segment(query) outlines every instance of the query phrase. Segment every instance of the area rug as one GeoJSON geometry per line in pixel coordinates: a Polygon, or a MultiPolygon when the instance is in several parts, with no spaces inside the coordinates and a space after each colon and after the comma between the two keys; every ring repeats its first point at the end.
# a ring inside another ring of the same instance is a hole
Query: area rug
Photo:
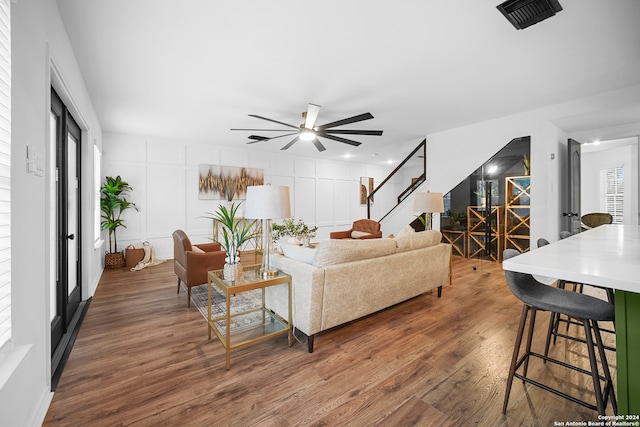
{"type": "MultiPolygon", "coordinates": [[[[231,310],[232,314],[248,310],[260,308],[262,300],[262,291],[259,289],[249,291],[236,294],[231,296],[231,310]]],[[[207,292],[207,284],[191,287],[191,302],[199,311],[206,320],[208,315],[207,292]]],[[[255,325],[261,315],[260,310],[250,315],[245,315],[231,318],[231,327],[235,332],[246,328],[255,325]]],[[[223,316],[225,314],[226,306],[225,296],[217,287],[212,286],[212,318],[223,316]]],[[[226,329],[226,321],[222,320],[216,323],[223,333],[226,329]]],[[[183,282],[180,287],[187,293],[187,289],[183,282]]]]}

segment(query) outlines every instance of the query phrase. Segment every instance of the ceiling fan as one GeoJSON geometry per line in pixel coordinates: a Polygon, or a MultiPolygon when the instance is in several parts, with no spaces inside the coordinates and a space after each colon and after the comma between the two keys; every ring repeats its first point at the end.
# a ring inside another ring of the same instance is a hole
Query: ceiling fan
{"type": "Polygon", "coordinates": [[[311,141],[320,152],[326,150],[325,146],[317,139],[321,137],[355,146],[361,145],[361,142],[356,141],[338,136],[335,134],[352,135],[366,135],[381,136],[384,131],[378,130],[363,130],[333,129],[333,128],[374,118],[370,113],[366,113],[322,125],[316,126],[316,121],[318,117],[321,107],[317,105],[309,103],[306,111],[302,113],[303,123],[297,126],[253,114],[249,114],[249,116],[286,126],[289,129],[232,129],[230,130],[266,132],[289,132],[282,135],[271,137],[256,135],[249,135],[250,141],[246,143],[249,144],[295,135],[293,139],[281,148],[281,150],[286,150],[299,140],[307,141],[311,141]]]}

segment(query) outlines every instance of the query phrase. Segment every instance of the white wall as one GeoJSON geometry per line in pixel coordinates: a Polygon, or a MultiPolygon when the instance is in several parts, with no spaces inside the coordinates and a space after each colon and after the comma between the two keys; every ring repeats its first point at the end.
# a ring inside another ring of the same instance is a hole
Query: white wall
{"type": "MultiPolygon", "coordinates": [[[[293,218],[304,220],[309,226],[318,225],[317,239],[327,239],[331,231],[350,228],[353,220],[366,217],[366,206],[359,205],[359,181],[361,176],[373,177],[376,184],[381,182],[392,169],[382,167],[284,155],[267,155],[263,152],[247,150],[232,150],[209,144],[164,140],[150,137],[105,133],[103,137],[103,176],[120,176],[134,188],[129,199],[137,204],[139,212],[128,210],[122,215],[127,227],[118,230],[119,250],[134,242],[149,241],[156,251],[158,258],[168,259],[173,257],[173,242],[170,234],[176,229],[183,229],[194,243],[206,243],[212,234],[211,221],[201,218],[205,213],[215,211],[220,200],[198,200],[198,165],[205,164],[264,169],[265,183],[290,186],[293,218]]],[[[380,215],[374,203],[372,217],[380,215]]]]}
{"type": "MultiPolygon", "coordinates": [[[[0,383],[0,424],[10,426],[41,425],[52,395],[50,391],[50,360],[49,283],[53,280],[51,271],[53,248],[50,247],[51,223],[50,189],[53,172],[50,165],[54,155],[48,145],[48,117],[50,109],[50,82],[54,79],[51,68],[54,64],[57,71],[56,85],[65,100],[78,116],[82,126],[84,142],[101,143],[101,130],[65,32],[55,1],[45,0],[11,2],[12,48],[12,195],[12,218],[12,337],[13,349],[9,349],[8,355],[25,352],[14,366],[0,362],[0,374],[10,375],[3,387],[0,383]],[[44,176],[26,173],[26,145],[32,145],[45,166],[44,176]]],[[[100,257],[93,248],[92,224],[86,221],[83,225],[82,253],[85,263],[82,278],[82,291],[85,299],[93,293],[101,273],[100,257]]],[[[82,217],[91,217],[93,198],[90,190],[92,179],[92,151],[83,145],[83,181],[88,184],[82,195],[82,217]]]]}
{"type": "MultiPolygon", "coordinates": [[[[294,217],[319,227],[317,239],[326,239],[331,231],[348,227],[354,219],[366,217],[366,207],[359,205],[358,186],[360,176],[373,176],[377,185],[391,169],[355,164],[281,155],[270,155],[244,150],[231,151],[213,146],[177,141],[159,141],[152,138],[104,134],[104,175],[122,174],[143,196],[143,206],[149,205],[149,212],[129,213],[130,223],[120,239],[124,244],[148,240],[155,246],[160,257],[172,258],[171,232],[176,228],[183,228],[196,242],[205,241],[211,234],[209,222],[198,218],[204,212],[214,210],[218,202],[197,200],[197,168],[200,163],[265,168],[265,182],[291,186],[294,217]],[[169,192],[181,212],[173,212],[174,206],[163,210],[162,202],[154,201],[154,197],[165,197],[167,193],[157,193],[148,171],[162,169],[169,192]],[[149,153],[164,147],[172,154],[159,159],[149,153]],[[159,211],[161,219],[152,219],[159,211]]],[[[531,239],[535,242],[540,236],[554,241],[565,227],[562,213],[565,196],[567,139],[572,136],[553,123],[564,117],[601,111],[619,93],[613,92],[450,130],[427,135],[427,181],[419,190],[446,193],[514,138],[531,136],[531,178],[532,182],[531,239]]],[[[392,216],[382,221],[383,235],[395,234],[416,217],[412,209],[413,197],[408,197],[392,216]]],[[[618,137],[640,134],[639,124],[612,129],[593,130],[603,134],[614,134],[618,137]]],[[[640,98],[640,85],[619,92],[640,98]]],[[[380,204],[373,204],[372,218],[381,217],[380,204]]],[[[434,226],[439,224],[437,217],[434,226]]]]}

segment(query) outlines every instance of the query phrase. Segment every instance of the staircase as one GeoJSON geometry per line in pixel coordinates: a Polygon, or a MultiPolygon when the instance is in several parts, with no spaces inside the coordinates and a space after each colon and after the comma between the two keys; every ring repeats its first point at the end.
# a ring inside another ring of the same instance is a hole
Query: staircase
{"type": "Polygon", "coordinates": [[[410,222],[415,220],[421,225],[420,221],[416,220],[416,213],[411,211],[411,194],[420,188],[426,181],[426,137],[367,197],[367,218],[374,219],[385,225],[385,229],[398,231],[410,222]],[[376,220],[372,216],[378,217],[376,220]]]}

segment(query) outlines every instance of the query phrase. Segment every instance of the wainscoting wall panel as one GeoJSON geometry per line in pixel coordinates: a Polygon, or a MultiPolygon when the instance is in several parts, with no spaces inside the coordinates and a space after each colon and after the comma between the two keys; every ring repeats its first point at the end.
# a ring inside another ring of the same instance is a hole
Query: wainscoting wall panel
{"type": "Polygon", "coordinates": [[[358,185],[360,176],[374,176],[377,184],[392,168],[301,157],[287,154],[267,154],[248,148],[230,149],[209,144],[118,134],[105,133],[103,139],[103,176],[120,175],[133,186],[131,200],[139,206],[140,212],[131,211],[124,214],[127,228],[118,230],[118,241],[121,248],[131,243],[148,241],[154,246],[158,258],[173,258],[172,232],[178,228],[183,229],[195,244],[210,242],[212,231],[211,222],[200,217],[217,209],[219,200],[198,200],[198,165],[209,164],[264,169],[265,182],[274,185],[286,185],[290,187],[291,205],[294,219],[302,219],[310,226],[319,226],[316,240],[328,239],[330,231],[340,230],[357,219],[366,217],[366,207],[359,206],[358,185]]]}

